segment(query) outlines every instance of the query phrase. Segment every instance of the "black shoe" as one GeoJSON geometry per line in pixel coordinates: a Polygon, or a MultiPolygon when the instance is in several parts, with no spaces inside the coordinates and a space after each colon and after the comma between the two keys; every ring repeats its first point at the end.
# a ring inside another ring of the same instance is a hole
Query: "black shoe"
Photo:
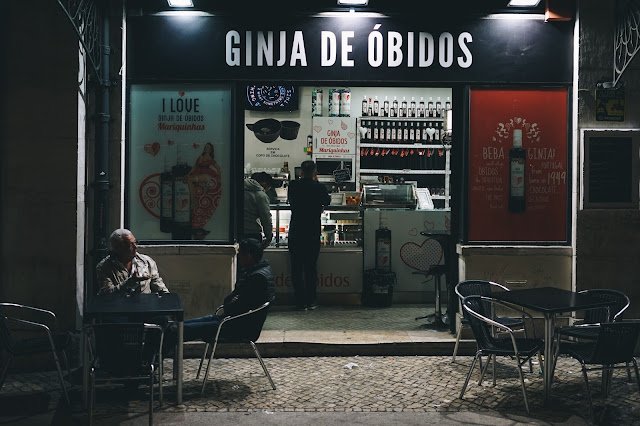
{"type": "Polygon", "coordinates": [[[306,305],[306,309],[310,310],[314,310],[320,306],[318,304],[314,302],[315,303],[313,303],[306,305]]]}
{"type": "Polygon", "coordinates": [[[296,305],[295,310],[298,311],[305,311],[307,310],[307,306],[303,305],[296,305]]]}

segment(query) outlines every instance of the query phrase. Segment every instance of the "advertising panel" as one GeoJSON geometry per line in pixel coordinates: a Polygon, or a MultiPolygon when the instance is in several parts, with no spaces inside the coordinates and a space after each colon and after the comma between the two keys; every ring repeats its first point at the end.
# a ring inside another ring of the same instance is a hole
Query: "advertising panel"
{"type": "Polygon", "coordinates": [[[527,90],[519,89],[482,89],[471,89],[470,102],[468,240],[473,241],[500,241],[565,242],[567,238],[567,189],[570,182],[567,150],[567,89],[561,88],[527,90]]]}

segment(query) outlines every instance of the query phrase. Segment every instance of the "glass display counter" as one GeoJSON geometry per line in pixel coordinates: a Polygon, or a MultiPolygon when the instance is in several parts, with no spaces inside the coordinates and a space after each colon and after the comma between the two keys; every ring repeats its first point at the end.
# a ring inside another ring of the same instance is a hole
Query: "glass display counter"
{"type": "MultiPolygon", "coordinates": [[[[326,207],[321,216],[321,243],[323,248],[327,247],[338,248],[353,248],[362,247],[362,219],[361,210],[359,205],[332,205],[326,207]]],[[[290,205],[286,204],[271,205],[271,209],[274,237],[269,248],[284,248],[288,247],[288,236],[291,213],[290,205]]]]}

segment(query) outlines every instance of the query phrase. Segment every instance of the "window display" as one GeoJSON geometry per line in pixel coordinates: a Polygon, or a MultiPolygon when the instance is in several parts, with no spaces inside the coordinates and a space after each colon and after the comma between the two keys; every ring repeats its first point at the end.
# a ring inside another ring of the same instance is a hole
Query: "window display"
{"type": "Polygon", "coordinates": [[[130,95],[130,125],[127,152],[128,163],[127,198],[128,211],[127,226],[132,229],[140,240],[208,240],[231,241],[230,223],[231,113],[231,91],[227,86],[208,85],[204,86],[132,85],[130,95]]]}

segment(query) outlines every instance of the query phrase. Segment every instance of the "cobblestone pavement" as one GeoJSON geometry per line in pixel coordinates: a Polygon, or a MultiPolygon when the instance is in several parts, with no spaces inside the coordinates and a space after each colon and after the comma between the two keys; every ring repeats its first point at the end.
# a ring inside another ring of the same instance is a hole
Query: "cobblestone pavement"
{"type": "MultiPolygon", "coordinates": [[[[477,383],[478,376],[475,372],[463,400],[458,398],[466,374],[471,363],[471,357],[458,357],[456,363],[451,363],[451,357],[427,356],[387,356],[355,357],[318,357],[266,358],[265,362],[277,386],[277,390],[272,390],[257,360],[250,358],[215,359],[204,397],[199,396],[201,381],[195,379],[199,359],[186,359],[184,366],[184,404],[175,404],[175,386],[165,383],[165,405],[157,413],[224,412],[352,412],[375,413],[408,412],[497,412],[508,417],[514,416],[527,422],[554,424],[570,422],[587,424],[592,422],[579,364],[572,359],[559,359],[552,395],[553,401],[545,407],[542,400],[543,384],[536,364],[534,373],[525,372],[531,415],[526,414],[515,363],[510,358],[498,359],[497,386],[493,386],[489,371],[481,387],[477,383]]],[[[10,374],[0,396],[0,424],[10,424],[12,415],[17,418],[54,411],[59,407],[60,393],[55,372],[28,374],[10,374]],[[20,400],[25,404],[26,413],[20,413],[20,400]]],[[[640,424],[640,420],[635,411],[640,405],[640,394],[636,383],[628,383],[624,369],[614,372],[611,394],[606,397],[594,395],[595,410],[603,424],[640,424]]],[[[122,387],[109,386],[99,389],[94,417],[97,424],[112,424],[114,415],[126,413],[143,417],[148,409],[148,387],[142,386],[132,393],[123,392],[122,387]]],[[[71,393],[73,404],[70,423],[83,423],[84,416],[80,403],[80,392],[77,385],[71,393]]],[[[598,392],[600,383],[599,373],[590,373],[591,390],[598,392]]],[[[166,360],[165,377],[171,377],[171,360],[166,360]]]]}

